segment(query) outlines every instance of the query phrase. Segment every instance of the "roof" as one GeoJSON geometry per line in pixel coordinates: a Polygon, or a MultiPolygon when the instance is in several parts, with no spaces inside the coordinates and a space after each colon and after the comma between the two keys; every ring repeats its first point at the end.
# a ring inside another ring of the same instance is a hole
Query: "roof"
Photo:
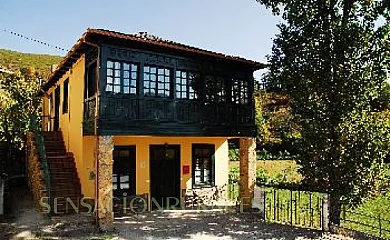
{"type": "Polygon", "coordinates": [[[172,41],[163,39],[145,32],[141,32],[136,34],[128,34],[112,31],[101,29],[94,29],[88,28],[79,40],[75,44],[59,64],[46,83],[41,87],[45,92],[58,81],[86,51],[90,48],[91,44],[98,43],[97,39],[108,41],[114,40],[143,44],[148,46],[159,47],[168,50],[174,50],[185,53],[192,54],[202,55],[207,57],[211,57],[244,64],[250,66],[254,70],[265,68],[265,64],[235,56],[226,55],[224,54],[198,48],[172,41]]]}

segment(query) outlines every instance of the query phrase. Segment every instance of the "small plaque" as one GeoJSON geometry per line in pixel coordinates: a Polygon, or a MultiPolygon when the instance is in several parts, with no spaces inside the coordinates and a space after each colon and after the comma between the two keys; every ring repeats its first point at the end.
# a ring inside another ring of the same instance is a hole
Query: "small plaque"
{"type": "Polygon", "coordinates": [[[190,166],[188,165],[184,165],[183,168],[183,174],[189,174],[190,172],[190,166]]]}

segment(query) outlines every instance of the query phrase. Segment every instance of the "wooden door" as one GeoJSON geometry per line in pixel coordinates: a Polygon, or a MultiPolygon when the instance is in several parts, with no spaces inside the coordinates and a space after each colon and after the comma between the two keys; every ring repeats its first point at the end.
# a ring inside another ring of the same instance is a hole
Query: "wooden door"
{"type": "Polygon", "coordinates": [[[151,178],[150,187],[151,191],[152,203],[152,209],[165,208],[163,209],[180,208],[180,145],[150,145],[150,174],[151,178]]]}

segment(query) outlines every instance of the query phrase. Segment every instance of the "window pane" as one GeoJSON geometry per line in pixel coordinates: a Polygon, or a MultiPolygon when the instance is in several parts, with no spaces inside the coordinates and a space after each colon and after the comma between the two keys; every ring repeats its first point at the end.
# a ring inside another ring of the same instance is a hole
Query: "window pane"
{"type": "Polygon", "coordinates": [[[156,68],[155,67],[151,67],[150,69],[150,73],[156,73],[156,68]]]}
{"type": "Polygon", "coordinates": [[[124,86],[129,86],[130,82],[129,79],[124,79],[124,84],[123,82],[124,86]]]}
{"type": "Polygon", "coordinates": [[[124,73],[123,77],[125,78],[129,78],[130,76],[129,71],[124,71],[124,73]]]}
{"type": "Polygon", "coordinates": [[[131,66],[131,70],[133,71],[137,71],[137,65],[133,64],[131,66]]]}
{"type": "Polygon", "coordinates": [[[130,68],[129,64],[125,63],[124,62],[123,69],[125,70],[129,70],[130,68]]]}
{"type": "Polygon", "coordinates": [[[124,87],[123,90],[124,93],[127,94],[129,93],[129,87],[124,87]]]}
{"type": "Polygon", "coordinates": [[[111,69],[107,69],[107,76],[112,76],[113,74],[113,70],[111,69]]]}
{"type": "Polygon", "coordinates": [[[119,85],[120,85],[120,78],[118,77],[116,77],[114,83],[114,84],[119,85]]]}
{"type": "Polygon", "coordinates": [[[113,62],[111,61],[107,61],[107,68],[113,68],[113,62]]]}
{"type": "Polygon", "coordinates": [[[129,180],[129,175],[123,175],[120,177],[120,181],[123,182],[128,182],[129,180]]]}
{"type": "Polygon", "coordinates": [[[113,81],[112,77],[107,77],[107,82],[108,84],[112,84],[113,82],[113,81]]]}
{"type": "Polygon", "coordinates": [[[119,69],[120,67],[120,63],[119,62],[115,62],[115,69],[119,69]]]}
{"type": "Polygon", "coordinates": [[[137,77],[137,73],[136,72],[132,72],[131,74],[131,78],[134,79],[138,78],[137,77]]]}
{"type": "Polygon", "coordinates": [[[121,92],[120,91],[120,86],[115,86],[114,88],[114,92],[117,93],[121,92]]]}

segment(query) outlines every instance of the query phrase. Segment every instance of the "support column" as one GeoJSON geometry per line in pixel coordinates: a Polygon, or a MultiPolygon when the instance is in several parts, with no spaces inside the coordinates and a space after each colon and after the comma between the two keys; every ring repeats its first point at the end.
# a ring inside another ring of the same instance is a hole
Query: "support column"
{"type": "Polygon", "coordinates": [[[113,191],[112,187],[113,183],[112,178],[113,174],[113,148],[114,150],[113,136],[98,136],[98,158],[97,165],[98,163],[97,180],[97,217],[97,221],[99,226],[102,230],[106,230],[110,228],[110,224],[112,223],[114,218],[113,211],[113,191]]]}
{"type": "Polygon", "coordinates": [[[246,211],[251,211],[251,203],[254,196],[254,190],[256,183],[256,138],[240,138],[240,190],[241,206],[241,210],[246,211]]]}

